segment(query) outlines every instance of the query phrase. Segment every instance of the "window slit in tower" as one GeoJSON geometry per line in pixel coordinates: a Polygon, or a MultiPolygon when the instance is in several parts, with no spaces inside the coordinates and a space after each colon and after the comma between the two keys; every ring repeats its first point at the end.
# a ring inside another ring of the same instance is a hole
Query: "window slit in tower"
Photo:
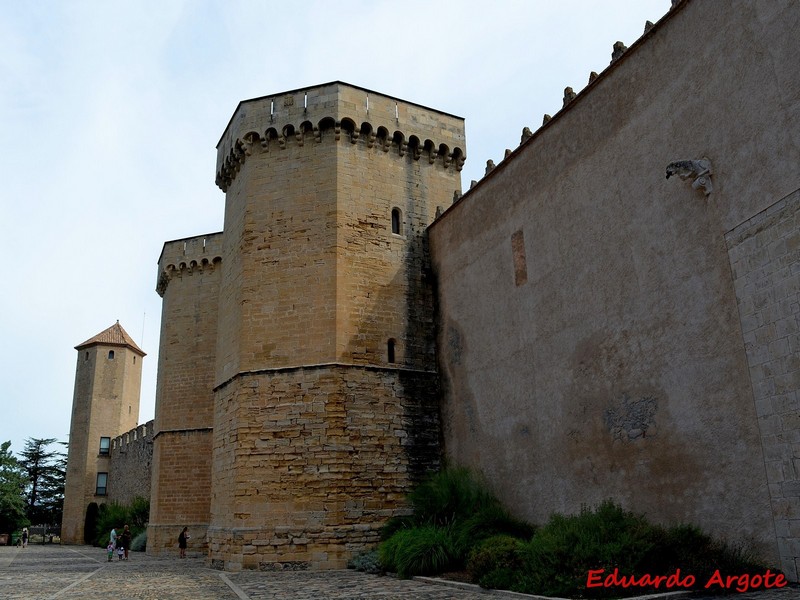
{"type": "Polygon", "coordinates": [[[393,339],[389,339],[387,345],[388,363],[395,363],[395,347],[396,341],[393,339]]]}
{"type": "Polygon", "coordinates": [[[393,208],[391,215],[391,230],[393,234],[401,234],[401,227],[400,210],[397,208],[393,208]]]}

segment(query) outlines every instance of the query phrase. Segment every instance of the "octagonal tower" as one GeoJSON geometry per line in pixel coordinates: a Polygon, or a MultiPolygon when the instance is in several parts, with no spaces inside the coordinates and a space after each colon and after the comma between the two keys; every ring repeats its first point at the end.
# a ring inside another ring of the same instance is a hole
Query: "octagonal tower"
{"type": "Polygon", "coordinates": [[[377,541],[380,525],[403,508],[403,498],[413,481],[439,464],[439,429],[434,350],[433,295],[425,230],[440,207],[448,206],[460,186],[465,143],[463,119],[343,83],[336,82],[240,102],[218,145],[217,183],[226,194],[215,367],[211,517],[208,533],[210,559],[224,568],[341,568],[351,553],[377,541]]]}

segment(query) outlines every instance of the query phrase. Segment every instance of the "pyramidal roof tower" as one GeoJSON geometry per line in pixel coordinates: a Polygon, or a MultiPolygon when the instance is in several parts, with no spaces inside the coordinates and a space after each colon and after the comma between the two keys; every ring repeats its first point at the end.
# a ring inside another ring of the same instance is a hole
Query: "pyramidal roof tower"
{"type": "Polygon", "coordinates": [[[142,364],[145,354],[118,322],[75,347],[78,352],[70,431],[62,533],[64,543],[83,543],[85,519],[88,505],[93,502],[103,504],[108,492],[108,477],[112,439],[137,426],[139,410],[142,364]]]}

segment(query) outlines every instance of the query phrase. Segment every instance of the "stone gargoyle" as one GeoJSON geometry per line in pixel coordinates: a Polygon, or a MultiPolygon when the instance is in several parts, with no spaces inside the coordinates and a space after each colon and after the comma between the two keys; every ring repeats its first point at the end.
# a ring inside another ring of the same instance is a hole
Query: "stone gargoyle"
{"type": "Polygon", "coordinates": [[[666,167],[666,178],[676,175],[683,180],[690,178],[694,178],[692,185],[693,189],[703,188],[703,192],[707,196],[714,190],[711,182],[712,166],[710,160],[706,158],[692,160],[680,160],[672,162],[666,167]]]}

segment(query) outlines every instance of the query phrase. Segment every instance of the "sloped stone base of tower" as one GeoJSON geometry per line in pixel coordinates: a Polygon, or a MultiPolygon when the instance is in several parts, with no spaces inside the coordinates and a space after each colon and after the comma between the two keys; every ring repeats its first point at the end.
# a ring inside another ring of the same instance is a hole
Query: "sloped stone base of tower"
{"type": "Polygon", "coordinates": [[[406,512],[405,497],[412,484],[440,465],[437,379],[435,373],[364,366],[323,365],[240,374],[217,390],[213,478],[212,523],[208,530],[209,556],[212,566],[228,569],[330,569],[346,567],[347,558],[378,543],[380,527],[391,517],[406,512]]]}

